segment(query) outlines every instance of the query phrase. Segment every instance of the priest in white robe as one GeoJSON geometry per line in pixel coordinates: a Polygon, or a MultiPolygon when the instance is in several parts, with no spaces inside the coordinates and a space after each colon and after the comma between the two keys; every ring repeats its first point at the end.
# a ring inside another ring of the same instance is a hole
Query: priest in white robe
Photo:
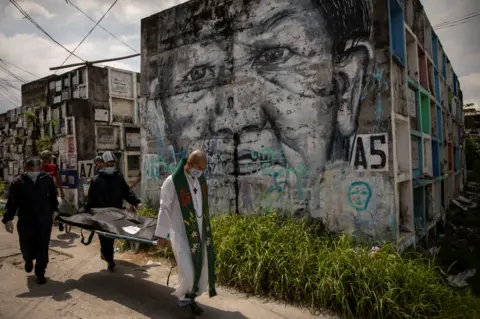
{"type": "Polygon", "coordinates": [[[204,312],[195,301],[196,297],[208,291],[211,298],[216,295],[215,286],[215,262],[208,210],[208,189],[203,172],[207,167],[207,158],[205,153],[199,149],[191,153],[188,158],[181,161],[178,166],[176,171],[165,180],[161,188],[159,213],[155,235],[160,238],[156,246],[163,248],[168,244],[168,237],[170,238],[172,249],[177,262],[179,283],[173,295],[178,297],[180,306],[189,308],[194,315],[200,315],[204,312]]]}

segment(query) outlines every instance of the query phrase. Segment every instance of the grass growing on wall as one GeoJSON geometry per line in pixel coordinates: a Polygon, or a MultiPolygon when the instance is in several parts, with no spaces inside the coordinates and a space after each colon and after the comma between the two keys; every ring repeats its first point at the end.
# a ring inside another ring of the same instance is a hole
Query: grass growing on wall
{"type": "Polygon", "coordinates": [[[40,153],[45,150],[52,151],[52,142],[50,137],[48,136],[44,136],[36,141],[36,149],[38,153],[40,153]]]}

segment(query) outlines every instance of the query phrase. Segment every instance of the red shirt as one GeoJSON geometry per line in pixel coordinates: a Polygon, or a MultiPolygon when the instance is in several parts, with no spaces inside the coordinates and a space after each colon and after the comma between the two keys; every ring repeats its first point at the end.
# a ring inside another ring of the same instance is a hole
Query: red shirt
{"type": "Polygon", "coordinates": [[[49,164],[44,164],[42,165],[44,172],[48,174],[53,178],[54,178],[59,176],[59,170],[58,168],[55,164],[51,163],[49,164]]]}

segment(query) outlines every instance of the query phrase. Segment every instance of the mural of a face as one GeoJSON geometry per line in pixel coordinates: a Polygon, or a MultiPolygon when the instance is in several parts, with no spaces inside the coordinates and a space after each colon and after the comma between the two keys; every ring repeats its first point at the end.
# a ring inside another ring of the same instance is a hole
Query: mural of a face
{"type": "MultiPolygon", "coordinates": [[[[147,126],[143,152],[161,154],[164,164],[167,157],[179,157],[196,148],[202,148],[209,156],[207,174],[210,185],[229,189],[224,205],[218,210],[246,211],[258,208],[252,194],[274,190],[286,194],[290,198],[297,198],[304,189],[320,183],[326,165],[336,160],[349,160],[349,138],[356,133],[358,115],[367,77],[371,75],[373,50],[369,42],[370,31],[371,0],[248,0],[242,1],[194,1],[164,14],[159,25],[159,53],[154,56],[154,76],[146,83],[150,90],[143,122],[147,126]]],[[[306,199],[292,206],[305,207],[306,199]]],[[[142,61],[142,68],[149,63],[142,61]]]]}
{"type": "Polygon", "coordinates": [[[372,193],[370,187],[367,183],[361,182],[355,182],[351,184],[348,193],[348,199],[350,204],[359,211],[364,211],[367,207],[369,203],[372,193]]]}

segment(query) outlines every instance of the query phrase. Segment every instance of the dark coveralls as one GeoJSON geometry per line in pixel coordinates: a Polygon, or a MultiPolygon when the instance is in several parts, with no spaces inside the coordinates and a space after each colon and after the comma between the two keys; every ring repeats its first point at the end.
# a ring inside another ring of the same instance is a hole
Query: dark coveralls
{"type": "Polygon", "coordinates": [[[16,177],[10,185],[9,192],[4,215],[2,222],[5,223],[14,219],[15,213],[18,213],[17,228],[22,256],[25,262],[31,262],[36,259],[35,268],[35,275],[40,277],[44,276],[47,265],[49,261],[49,244],[53,221],[53,212],[58,210],[57,189],[53,180],[47,173],[40,173],[35,183],[25,174],[16,177]]]}
{"type": "MultiPolygon", "coordinates": [[[[92,208],[103,208],[112,207],[122,209],[123,207],[123,200],[127,201],[130,204],[135,206],[141,203],[140,199],[137,197],[128,185],[118,169],[115,169],[113,173],[109,173],[105,171],[105,168],[101,168],[96,176],[92,178],[87,197],[87,202],[85,206],[85,210],[88,211],[92,208]]],[[[106,262],[110,263],[113,262],[114,250],[114,239],[109,238],[99,235],[99,237],[101,248],[101,253],[106,262]]]]}

